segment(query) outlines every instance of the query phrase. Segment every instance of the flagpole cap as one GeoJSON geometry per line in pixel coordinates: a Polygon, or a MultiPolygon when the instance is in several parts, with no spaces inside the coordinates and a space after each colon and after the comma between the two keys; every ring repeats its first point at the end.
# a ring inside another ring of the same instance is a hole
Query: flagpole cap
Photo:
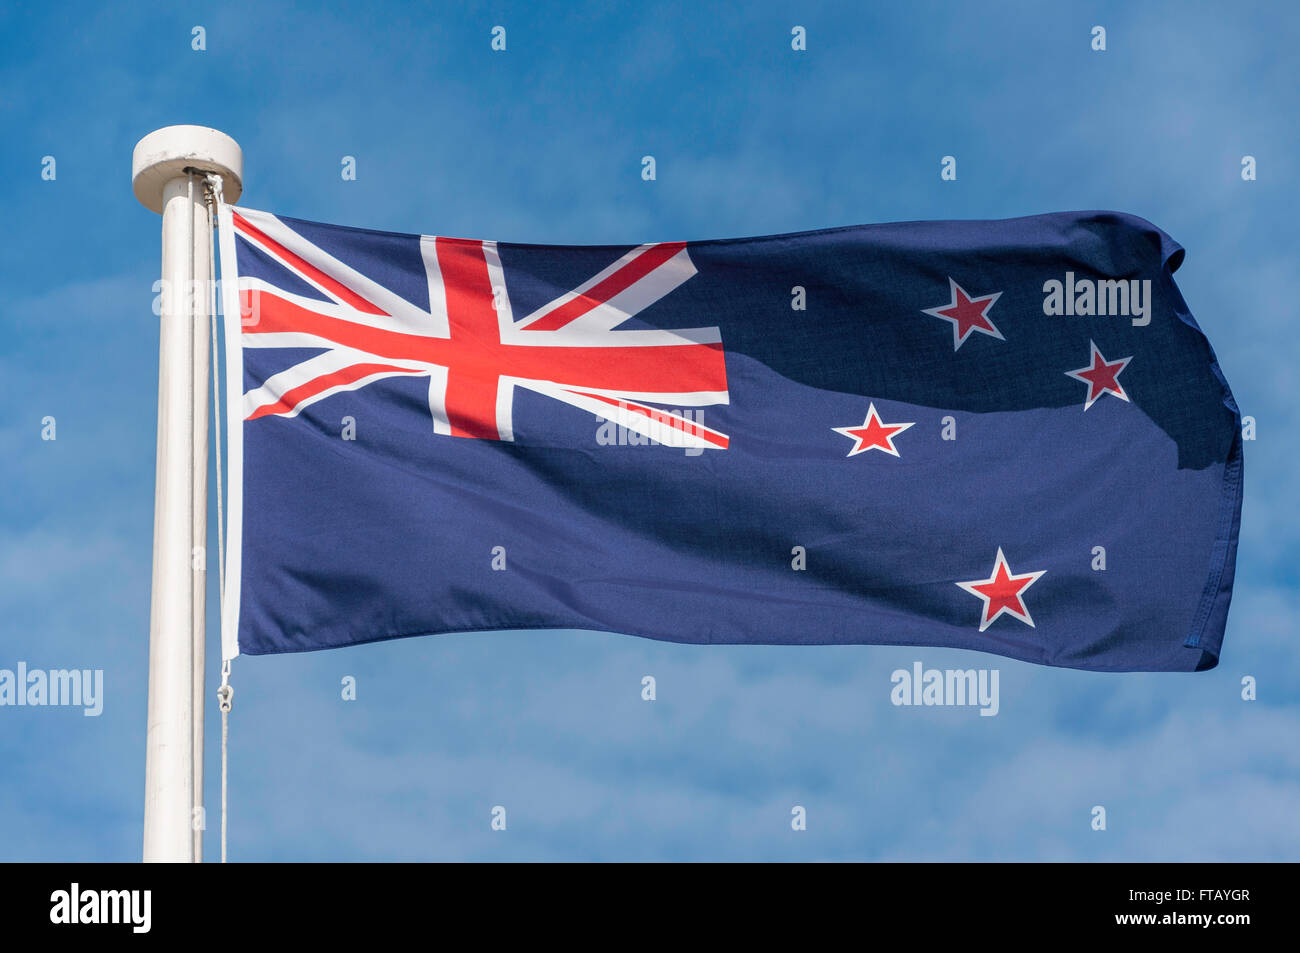
{"type": "Polygon", "coordinates": [[[167,183],[183,175],[187,167],[221,175],[224,201],[234,204],[242,193],[243,158],[241,148],[233,138],[216,129],[194,125],[174,125],[155,130],[141,139],[134,148],[132,162],[133,193],[145,207],[162,214],[164,190],[167,183]]]}

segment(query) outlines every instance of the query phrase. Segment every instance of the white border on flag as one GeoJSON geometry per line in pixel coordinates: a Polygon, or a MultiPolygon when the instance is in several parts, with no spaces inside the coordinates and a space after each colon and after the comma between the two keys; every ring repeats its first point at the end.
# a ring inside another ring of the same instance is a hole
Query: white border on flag
{"type": "Polygon", "coordinates": [[[232,207],[221,202],[218,212],[218,229],[225,352],[225,387],[227,442],[226,571],[221,623],[222,659],[229,660],[239,656],[238,633],[241,587],[243,494],[243,381],[242,324],[232,207]]]}

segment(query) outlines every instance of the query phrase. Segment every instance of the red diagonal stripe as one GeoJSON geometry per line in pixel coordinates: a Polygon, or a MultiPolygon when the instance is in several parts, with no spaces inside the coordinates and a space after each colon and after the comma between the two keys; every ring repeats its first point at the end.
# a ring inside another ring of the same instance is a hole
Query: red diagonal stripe
{"type": "Polygon", "coordinates": [[[328,292],[359,311],[377,315],[387,315],[384,311],[307,262],[252,225],[237,213],[232,213],[236,229],[258,240],[266,249],[292,267],[298,270],[323,287],[328,292]]]}
{"type": "Polygon", "coordinates": [[[669,260],[685,247],[685,241],[656,244],[591,288],[526,326],[524,330],[554,330],[565,326],[597,306],[606,302],[669,260]]]}
{"type": "Polygon", "coordinates": [[[332,387],[349,384],[376,373],[387,372],[415,374],[423,373],[418,370],[375,363],[362,363],[348,366],[332,373],[320,376],[288,391],[276,403],[261,406],[245,419],[252,420],[265,416],[290,412],[302,401],[310,398],[332,387]]]}
{"type": "Polygon", "coordinates": [[[570,392],[638,413],[660,423],[693,435],[724,449],[729,446],[729,438],[725,435],[708,430],[686,418],[670,412],[658,410],[622,400],[608,397],[603,395],[578,391],[570,392]]]}

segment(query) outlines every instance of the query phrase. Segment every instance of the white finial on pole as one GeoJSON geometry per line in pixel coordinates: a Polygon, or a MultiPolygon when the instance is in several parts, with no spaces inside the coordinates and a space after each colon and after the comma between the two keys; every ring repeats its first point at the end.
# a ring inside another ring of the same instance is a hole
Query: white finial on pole
{"type": "Polygon", "coordinates": [[[202,859],[202,833],[194,819],[202,805],[204,652],[206,597],[208,327],[210,290],[205,288],[212,251],[212,224],[204,198],[204,172],[220,175],[226,201],[233,203],[242,191],[242,150],[232,138],[217,130],[190,124],[158,129],[138,141],[133,154],[133,190],[140,203],[162,215],[162,281],[158,418],[143,857],[145,861],[189,862],[202,859]]]}

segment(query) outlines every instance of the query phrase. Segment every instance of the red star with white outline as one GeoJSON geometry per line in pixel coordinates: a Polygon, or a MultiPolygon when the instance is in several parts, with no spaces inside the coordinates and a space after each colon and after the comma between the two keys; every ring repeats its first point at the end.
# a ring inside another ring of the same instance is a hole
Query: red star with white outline
{"type": "Polygon", "coordinates": [[[906,423],[884,424],[872,402],[871,402],[865,422],[860,425],[852,427],[836,427],[831,429],[854,440],[855,444],[847,456],[851,457],[871,449],[877,449],[896,457],[901,456],[893,443],[894,437],[914,425],[914,423],[906,423]]]}
{"type": "Polygon", "coordinates": [[[1090,341],[1090,366],[1064,373],[1068,376],[1088,384],[1090,390],[1083,410],[1088,410],[1096,400],[1108,392],[1127,402],[1130,398],[1118,380],[1119,375],[1131,360],[1131,356],[1107,363],[1094,342],[1090,341]]]}
{"type": "Polygon", "coordinates": [[[975,330],[1000,340],[1006,340],[986,314],[1003,292],[972,298],[956,281],[949,277],[952,300],[949,304],[921,310],[926,314],[951,322],[953,326],[954,352],[958,349],[975,330]]]}
{"type": "Polygon", "coordinates": [[[1001,547],[999,546],[993,572],[989,578],[955,583],[962,589],[980,598],[983,602],[980,631],[984,631],[997,619],[1005,613],[1032,627],[1035,625],[1022,597],[1023,593],[1046,572],[1045,570],[1016,575],[1011,573],[1001,547]]]}

